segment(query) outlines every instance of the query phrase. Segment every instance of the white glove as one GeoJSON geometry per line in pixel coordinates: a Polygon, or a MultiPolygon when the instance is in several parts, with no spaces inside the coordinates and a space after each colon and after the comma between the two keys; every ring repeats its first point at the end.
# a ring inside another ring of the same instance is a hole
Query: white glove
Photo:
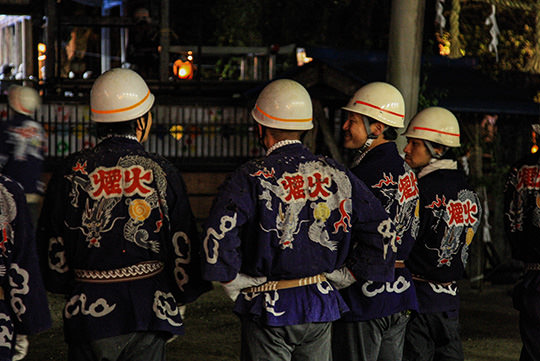
{"type": "Polygon", "coordinates": [[[356,280],[351,272],[347,267],[343,266],[343,267],[339,268],[330,273],[325,273],[327,280],[331,282],[334,287],[339,290],[348,287],[353,284],[356,280]]]}
{"type": "Polygon", "coordinates": [[[21,360],[27,355],[28,351],[29,343],[27,335],[17,335],[15,344],[14,348],[14,352],[12,360],[17,361],[21,360]]]}
{"type": "Polygon", "coordinates": [[[186,305],[180,305],[178,306],[180,314],[182,319],[185,319],[186,313],[186,305]]]}
{"type": "Polygon", "coordinates": [[[239,272],[234,280],[227,282],[223,282],[221,283],[223,287],[226,294],[235,302],[239,295],[241,290],[245,288],[250,287],[261,285],[267,281],[267,277],[253,277],[239,272]]]}

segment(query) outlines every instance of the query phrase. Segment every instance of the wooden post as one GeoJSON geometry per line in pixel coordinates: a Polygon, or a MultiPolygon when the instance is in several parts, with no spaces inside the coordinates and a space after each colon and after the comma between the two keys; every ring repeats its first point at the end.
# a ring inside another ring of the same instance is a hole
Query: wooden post
{"type": "MultiPolygon", "coordinates": [[[[471,282],[471,287],[475,289],[482,289],[484,276],[485,260],[485,250],[483,242],[482,230],[482,226],[481,224],[470,246],[468,265],[468,275],[471,282]]],[[[483,174],[482,167],[482,148],[480,142],[481,126],[479,121],[476,121],[474,128],[474,146],[473,151],[471,154],[471,174],[476,182],[481,179],[483,174]]],[[[483,199],[482,195],[486,192],[481,192],[479,188],[477,194],[478,192],[480,199],[482,205],[483,203],[483,199]]]]}
{"type": "MultiPolygon", "coordinates": [[[[416,114],[420,81],[420,75],[422,48],[422,40],[425,6],[425,0],[392,0],[389,47],[388,56],[387,81],[398,88],[404,97],[405,103],[405,129],[410,119],[416,114]]],[[[406,145],[406,139],[400,135],[396,141],[400,153],[406,145]]]]}
{"type": "MultiPolygon", "coordinates": [[[[320,101],[313,99],[313,105],[315,125],[318,125],[318,127],[322,133],[325,144],[328,146],[332,158],[341,163],[343,163],[342,155],[341,155],[339,147],[333,136],[332,130],[331,130],[329,125],[329,121],[326,117],[323,107],[320,101]]],[[[315,152],[315,148],[311,149],[315,152]]]]}

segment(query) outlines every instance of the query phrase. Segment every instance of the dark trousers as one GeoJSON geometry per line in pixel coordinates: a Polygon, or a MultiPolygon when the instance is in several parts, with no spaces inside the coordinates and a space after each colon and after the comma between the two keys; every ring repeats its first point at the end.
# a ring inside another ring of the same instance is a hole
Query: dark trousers
{"type": "Polygon", "coordinates": [[[241,361],[331,361],[331,323],[312,323],[297,325],[274,327],[263,325],[256,321],[243,317],[242,321],[241,361]]]}
{"type": "Polygon", "coordinates": [[[405,337],[405,342],[403,360],[406,361],[464,361],[464,356],[461,339],[459,335],[459,323],[457,315],[454,317],[449,317],[445,312],[424,314],[414,312],[408,324],[405,337]]]}
{"type": "Polygon", "coordinates": [[[401,361],[402,357],[406,327],[410,317],[409,310],[373,320],[360,322],[347,322],[337,321],[333,323],[332,342],[332,352],[334,361],[401,361]]]}
{"type": "Polygon", "coordinates": [[[523,344],[520,357],[520,361],[540,361],[540,292],[537,285],[528,278],[526,282],[520,282],[514,287],[513,300],[514,306],[519,312],[519,325],[521,338],[523,344]]]}
{"type": "Polygon", "coordinates": [[[166,342],[169,336],[165,333],[151,332],[135,332],[128,334],[105,338],[81,344],[68,343],[68,361],[165,361],[165,348],[166,342]]]}

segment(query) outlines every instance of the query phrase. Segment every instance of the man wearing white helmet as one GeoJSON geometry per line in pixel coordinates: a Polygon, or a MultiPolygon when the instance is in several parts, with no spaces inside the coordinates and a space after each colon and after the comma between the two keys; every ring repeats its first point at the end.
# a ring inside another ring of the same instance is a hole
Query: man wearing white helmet
{"type": "Polygon", "coordinates": [[[335,360],[364,361],[375,360],[400,361],[402,357],[406,325],[409,319],[410,311],[418,308],[411,274],[404,264],[413,245],[419,226],[417,211],[419,195],[416,176],[399,154],[395,142],[398,128],[402,128],[405,111],[403,98],[399,90],[390,84],[382,82],[373,82],[364,86],[357,91],[343,109],[349,113],[343,128],[346,148],[356,150],[350,170],[363,181],[381,202],[395,223],[397,236],[391,251],[396,253],[395,274],[392,282],[375,282],[369,278],[360,280],[340,292],[351,310],[333,325],[333,355],[335,360]]]}
{"type": "Polygon", "coordinates": [[[206,279],[221,282],[226,292],[235,303],[234,312],[240,316],[242,327],[242,360],[297,360],[326,361],[331,358],[331,322],[339,318],[347,308],[336,288],[339,283],[353,282],[355,277],[372,277],[384,282],[393,276],[393,254],[388,248],[395,235],[393,225],[379,202],[364,185],[345,168],[330,158],[314,155],[300,143],[302,134],[313,127],[311,98],[305,88],[295,81],[280,79],[270,83],[261,92],[251,113],[256,122],[259,139],[267,152],[264,158],[248,162],[235,171],[222,187],[205,224],[203,275],[206,279]],[[347,259],[349,271],[343,266],[347,259]]]}
{"type": "MultiPolygon", "coordinates": [[[[519,320],[520,332],[523,345],[521,352],[520,361],[540,360],[540,305],[540,169],[540,151],[522,158],[513,165],[507,177],[504,191],[505,201],[504,223],[506,233],[511,244],[513,258],[525,262],[525,271],[523,277],[514,288],[513,296],[514,306],[519,312],[519,320]]],[[[540,137],[540,124],[532,124],[533,129],[540,137]]]]}
{"type": "Polygon", "coordinates": [[[460,133],[458,121],[450,111],[440,107],[430,107],[419,112],[411,121],[405,134],[408,142],[404,149],[406,162],[417,172],[420,195],[420,227],[417,238],[406,264],[413,275],[418,302],[418,312],[414,312],[407,326],[404,353],[404,360],[464,360],[463,351],[458,326],[459,297],[456,281],[463,278],[470,246],[481,219],[481,206],[477,195],[467,181],[464,172],[458,169],[452,149],[460,147],[460,133]]]}
{"type": "Polygon", "coordinates": [[[27,86],[13,85],[8,89],[8,103],[13,113],[7,122],[0,124],[0,172],[19,182],[23,187],[29,207],[33,228],[36,224],[43,193],[43,184],[41,180],[43,159],[43,153],[45,145],[45,137],[42,125],[33,119],[34,115],[41,102],[40,96],[36,90],[27,86]]]}
{"type": "Polygon", "coordinates": [[[148,137],[152,121],[151,109],[155,98],[141,77],[132,70],[115,68],[102,74],[93,84],[90,96],[91,118],[95,123],[100,142],[93,148],[71,154],[49,182],[39,224],[39,244],[46,288],[52,292],[65,294],[68,300],[64,312],[65,337],[68,344],[68,360],[165,361],[165,343],[170,337],[184,333],[182,317],[179,306],[193,301],[212,286],[200,278],[199,245],[197,231],[181,175],[173,165],[160,156],[147,153],[142,144],[148,137]]]}

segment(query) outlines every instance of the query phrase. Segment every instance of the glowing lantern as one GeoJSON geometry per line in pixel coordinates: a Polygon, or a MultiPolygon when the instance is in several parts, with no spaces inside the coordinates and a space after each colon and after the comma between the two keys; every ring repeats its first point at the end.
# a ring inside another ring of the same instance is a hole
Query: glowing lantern
{"type": "Polygon", "coordinates": [[[307,54],[305,49],[303,48],[297,48],[296,52],[297,64],[298,66],[302,66],[307,63],[311,62],[313,60],[311,57],[307,57],[307,54]]]}
{"type": "Polygon", "coordinates": [[[173,71],[174,75],[180,79],[192,79],[193,77],[193,65],[191,61],[183,61],[179,59],[174,62],[173,67],[173,71]]]}
{"type": "Polygon", "coordinates": [[[39,43],[38,46],[38,60],[41,61],[45,60],[46,58],[46,45],[43,43],[39,43]]]}
{"type": "Polygon", "coordinates": [[[531,148],[531,152],[532,154],[536,153],[539,149],[538,145],[536,143],[536,132],[533,131],[532,133],[532,137],[533,145],[531,148]]]}
{"type": "Polygon", "coordinates": [[[38,78],[41,80],[45,78],[45,68],[46,52],[47,48],[45,44],[43,43],[39,43],[37,47],[38,51],[38,67],[39,71],[38,74],[38,78]]]}
{"type": "Polygon", "coordinates": [[[183,126],[181,125],[172,125],[170,129],[170,133],[172,137],[179,141],[182,138],[183,134],[183,126]]]}

